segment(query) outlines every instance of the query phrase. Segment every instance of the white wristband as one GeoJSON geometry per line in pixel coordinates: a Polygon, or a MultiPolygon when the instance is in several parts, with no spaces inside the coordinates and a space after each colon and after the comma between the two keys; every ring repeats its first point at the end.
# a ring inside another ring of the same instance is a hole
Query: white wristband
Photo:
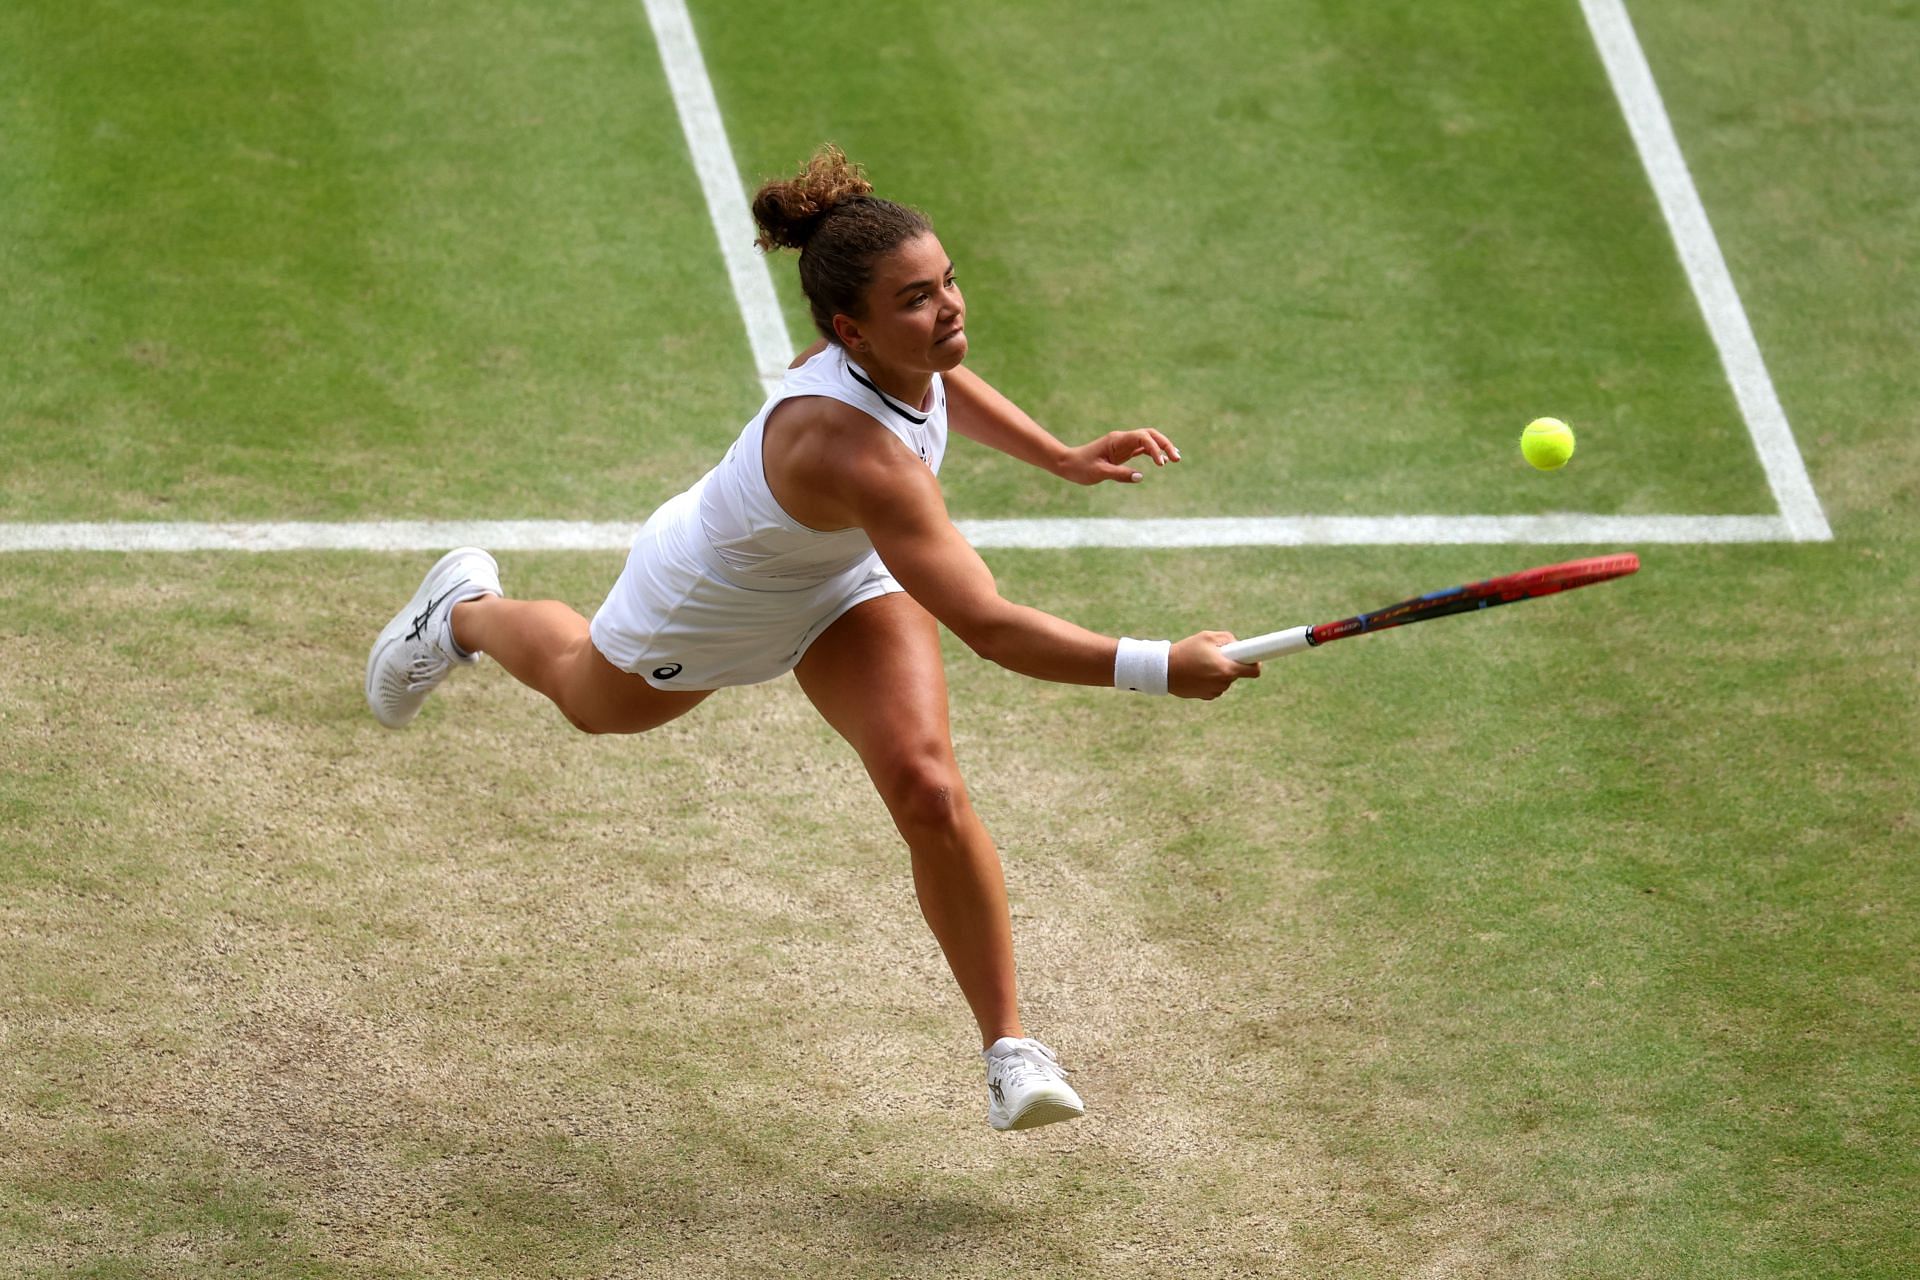
{"type": "Polygon", "coordinates": [[[1162,695],[1168,694],[1168,676],[1171,641],[1148,641],[1120,637],[1116,654],[1114,683],[1117,688],[1162,695]]]}

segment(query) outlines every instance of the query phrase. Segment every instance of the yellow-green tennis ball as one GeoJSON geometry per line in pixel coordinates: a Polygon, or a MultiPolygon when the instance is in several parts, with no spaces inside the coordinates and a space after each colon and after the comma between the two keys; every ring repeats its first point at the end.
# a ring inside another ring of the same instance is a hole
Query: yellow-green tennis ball
{"type": "Polygon", "coordinates": [[[1574,435],[1566,423],[1554,418],[1539,418],[1528,424],[1521,435],[1521,450],[1527,462],[1539,470],[1554,470],[1564,465],[1572,456],[1575,446],[1574,435]]]}

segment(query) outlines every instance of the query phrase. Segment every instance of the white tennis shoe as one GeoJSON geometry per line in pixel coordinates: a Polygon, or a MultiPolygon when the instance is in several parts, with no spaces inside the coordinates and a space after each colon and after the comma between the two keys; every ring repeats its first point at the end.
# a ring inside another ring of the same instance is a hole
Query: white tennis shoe
{"type": "Polygon", "coordinates": [[[1035,1039],[1002,1037],[981,1055],[985,1062],[989,1100],[989,1122],[995,1130],[1022,1130],[1077,1118],[1084,1114],[1083,1102],[1065,1080],[1065,1071],[1059,1066],[1052,1050],[1035,1039]]]}
{"type": "Polygon", "coordinates": [[[408,605],[382,630],[369,655],[365,689],[368,705],[381,724],[392,729],[403,728],[414,718],[429,693],[443,681],[454,664],[472,665],[479,657],[460,650],[451,635],[451,612],[455,604],[484,595],[502,595],[497,564],[487,551],[469,547],[451,551],[434,565],[408,605]]]}

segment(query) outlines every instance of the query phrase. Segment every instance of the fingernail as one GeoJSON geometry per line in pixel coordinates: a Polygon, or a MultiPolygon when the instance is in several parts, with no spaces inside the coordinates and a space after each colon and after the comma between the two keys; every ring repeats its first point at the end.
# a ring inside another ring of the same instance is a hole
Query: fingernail
{"type": "Polygon", "coordinates": [[[1140,482],[1143,478],[1143,473],[1137,472],[1131,472],[1131,482],[1140,482]]]}

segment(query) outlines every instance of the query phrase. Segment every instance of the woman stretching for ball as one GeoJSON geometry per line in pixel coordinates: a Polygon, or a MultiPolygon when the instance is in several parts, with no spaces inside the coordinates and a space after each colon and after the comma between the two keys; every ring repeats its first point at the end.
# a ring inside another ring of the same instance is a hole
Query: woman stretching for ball
{"type": "Polygon", "coordinates": [[[1129,460],[1178,461],[1172,442],[1154,429],[1115,431],[1076,449],[1065,446],[965,367],[964,303],[948,255],[921,212],[876,197],[859,170],[829,146],[792,180],[764,183],[752,202],[762,250],[799,249],[800,278],[822,340],[804,353],[715,469],[646,520],[620,577],[591,622],[561,602],[506,599],[491,555],[468,547],[444,556],[375,643],[367,668],[366,697],[382,725],[404,727],[451,668],[488,654],[587,733],[644,732],[686,713],[717,688],[760,682],[792,670],[807,697],[859,755],[909,848],[918,902],[981,1029],[992,1126],[1015,1130],[1080,1116],[1083,1106],[1047,1047],[1027,1037],[1019,1015],[1009,912],[999,855],[968,797],[951,745],[938,622],[983,657],[1033,678],[1212,699],[1259,669],[1224,657],[1225,632],[1202,632],[1173,644],[1109,638],[1001,597],[989,569],[949,519],[937,478],[948,427],[1077,484],[1139,480],[1129,460]]]}

